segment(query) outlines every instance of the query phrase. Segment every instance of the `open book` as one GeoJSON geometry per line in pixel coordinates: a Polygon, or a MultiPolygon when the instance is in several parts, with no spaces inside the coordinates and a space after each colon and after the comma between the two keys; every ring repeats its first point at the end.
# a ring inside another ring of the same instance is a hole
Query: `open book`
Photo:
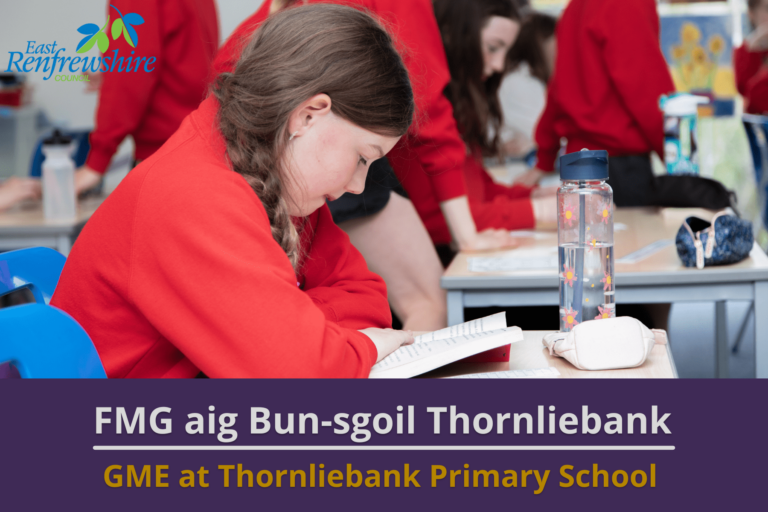
{"type": "Polygon", "coordinates": [[[517,327],[506,327],[505,313],[499,313],[494,315],[418,336],[414,344],[400,348],[372,367],[369,378],[410,378],[427,372],[473,355],[523,340],[522,330],[517,327]]]}

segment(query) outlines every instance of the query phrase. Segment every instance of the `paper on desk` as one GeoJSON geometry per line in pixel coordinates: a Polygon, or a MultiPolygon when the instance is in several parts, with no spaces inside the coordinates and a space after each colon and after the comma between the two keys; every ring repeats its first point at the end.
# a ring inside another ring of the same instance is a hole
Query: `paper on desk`
{"type": "Polygon", "coordinates": [[[465,335],[491,331],[495,330],[507,328],[506,313],[502,312],[493,315],[452,326],[436,331],[428,333],[415,337],[415,343],[423,343],[443,339],[452,338],[465,335]]]}
{"type": "Polygon", "coordinates": [[[468,258],[468,270],[472,272],[492,272],[526,270],[556,270],[558,266],[557,246],[544,248],[522,248],[507,252],[504,256],[492,257],[474,257],[468,258]]]}
{"type": "Polygon", "coordinates": [[[628,227],[626,224],[617,222],[615,223],[614,224],[614,231],[623,231],[628,229],[628,227]]]}
{"type": "Polygon", "coordinates": [[[509,232],[510,237],[517,238],[524,238],[545,239],[556,236],[557,232],[544,232],[528,230],[515,230],[509,232]]]}
{"type": "Polygon", "coordinates": [[[560,376],[560,372],[554,367],[548,367],[544,368],[532,369],[512,370],[471,374],[449,377],[453,379],[503,379],[526,378],[557,378],[560,376]]]}
{"type": "Polygon", "coordinates": [[[616,263],[629,264],[634,264],[654,254],[664,248],[674,244],[674,240],[667,240],[659,240],[637,250],[623,257],[616,260],[616,263]]]}

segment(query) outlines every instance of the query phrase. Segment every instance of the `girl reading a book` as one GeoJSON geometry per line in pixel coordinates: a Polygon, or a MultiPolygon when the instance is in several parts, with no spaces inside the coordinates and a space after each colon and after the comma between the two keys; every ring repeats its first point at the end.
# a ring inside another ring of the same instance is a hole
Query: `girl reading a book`
{"type": "Polygon", "coordinates": [[[470,211],[461,165],[465,157],[465,149],[456,126],[450,103],[442,93],[450,78],[431,0],[264,0],[258,10],[239,25],[222,46],[213,63],[214,72],[230,71],[238,60],[243,44],[269,15],[306,4],[326,3],[345,4],[371,13],[382,21],[395,37],[398,48],[405,48],[404,59],[413,83],[419,122],[414,124],[410,133],[387,156],[388,161],[379,161],[372,165],[365,193],[359,196],[345,196],[329,206],[334,219],[364,256],[371,269],[380,274],[386,281],[392,308],[406,329],[430,331],[445,327],[447,320],[445,293],[439,286],[443,270],[425,225],[432,221],[422,214],[433,215],[432,204],[437,205],[437,212],[451,230],[445,237],[461,250],[490,249],[516,245],[515,239],[502,230],[477,230],[470,211]]]}
{"type": "Polygon", "coordinates": [[[348,192],[361,193],[370,162],[385,155],[408,129],[414,113],[413,95],[407,72],[386,31],[367,14],[344,6],[318,5],[289,10],[272,16],[254,34],[232,72],[219,75],[211,94],[160,149],[131,172],[86,225],[63,270],[52,304],[71,314],[90,334],[109,377],[367,377],[373,364],[413,338],[411,332],[386,329],[392,323],[383,280],[367,269],[363,259],[333,222],[325,202],[348,192]]]}

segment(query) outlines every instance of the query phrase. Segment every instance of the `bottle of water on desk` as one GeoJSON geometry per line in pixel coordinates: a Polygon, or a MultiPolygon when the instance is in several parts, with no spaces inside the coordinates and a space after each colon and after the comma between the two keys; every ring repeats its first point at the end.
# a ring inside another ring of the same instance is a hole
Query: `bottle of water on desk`
{"type": "Polygon", "coordinates": [[[59,130],[55,130],[52,136],[43,141],[42,149],[45,159],[42,165],[42,175],[43,205],[44,215],[47,220],[72,220],[76,218],[76,200],[74,180],[75,165],[71,158],[72,146],[72,139],[63,135],[59,130]]]}
{"type": "Polygon", "coordinates": [[[560,327],[563,332],[569,331],[576,325],[585,321],[615,317],[615,297],[613,243],[613,209],[612,188],[605,182],[608,178],[608,156],[605,150],[592,151],[583,150],[560,157],[560,177],[563,183],[557,194],[558,208],[558,235],[559,255],[560,327]]]}

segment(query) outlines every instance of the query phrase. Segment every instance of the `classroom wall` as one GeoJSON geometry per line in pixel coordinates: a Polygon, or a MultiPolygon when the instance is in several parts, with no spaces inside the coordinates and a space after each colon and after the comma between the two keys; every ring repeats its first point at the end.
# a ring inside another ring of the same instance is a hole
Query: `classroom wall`
{"type": "MultiPolygon", "coordinates": [[[[86,23],[104,23],[106,16],[107,0],[69,0],[65,2],[58,0],[0,0],[0,71],[7,70],[10,51],[24,51],[28,40],[49,44],[56,40],[59,45],[76,45],[78,40],[77,28],[86,23]]],[[[43,109],[56,125],[73,128],[92,128],[98,94],[85,92],[85,84],[78,82],[63,82],[45,81],[43,73],[29,73],[28,80],[33,86],[33,103],[43,109]]],[[[241,21],[257,10],[263,0],[227,0],[217,2],[219,11],[221,42],[225,39],[241,21]]]]}

